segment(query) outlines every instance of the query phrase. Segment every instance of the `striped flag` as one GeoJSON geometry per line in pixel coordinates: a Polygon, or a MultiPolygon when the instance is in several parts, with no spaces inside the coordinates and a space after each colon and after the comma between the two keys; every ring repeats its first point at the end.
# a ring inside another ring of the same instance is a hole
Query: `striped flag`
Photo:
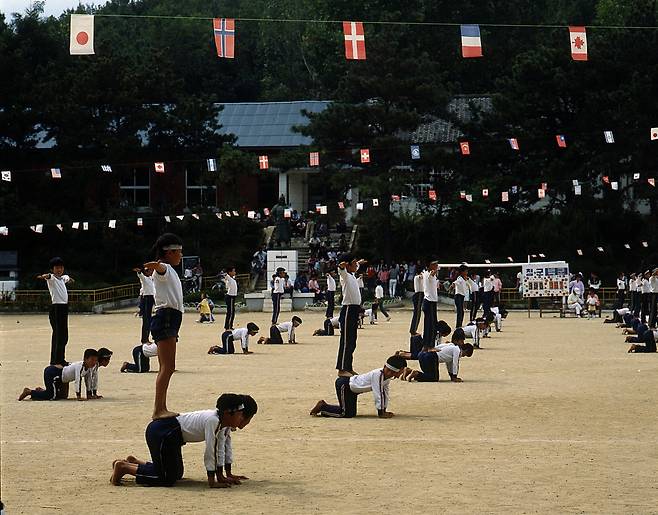
{"type": "Polygon", "coordinates": [[[482,57],[482,47],[481,43],[480,30],[478,25],[461,25],[461,32],[462,54],[463,58],[469,58],[482,57]]]}
{"type": "Polygon", "coordinates": [[[319,152],[310,152],[309,155],[309,163],[310,167],[319,166],[319,152]]]}
{"type": "Polygon", "coordinates": [[[344,37],[345,53],[346,59],[351,60],[366,60],[365,37],[363,22],[344,21],[343,24],[344,37]]]}
{"type": "Polygon", "coordinates": [[[571,49],[571,55],[573,60],[583,61],[587,61],[588,57],[587,50],[586,28],[582,26],[570,26],[569,28],[571,49]]]}
{"type": "Polygon", "coordinates": [[[213,21],[213,33],[218,57],[223,58],[234,58],[235,30],[235,19],[215,18],[213,21]]]}
{"type": "Polygon", "coordinates": [[[212,158],[208,158],[207,161],[207,168],[209,172],[213,172],[217,171],[217,168],[216,159],[212,158]]]}

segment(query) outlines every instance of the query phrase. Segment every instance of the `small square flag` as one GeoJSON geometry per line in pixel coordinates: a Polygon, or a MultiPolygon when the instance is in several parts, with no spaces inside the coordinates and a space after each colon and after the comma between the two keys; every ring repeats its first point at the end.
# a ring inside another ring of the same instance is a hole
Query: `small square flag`
{"type": "Polygon", "coordinates": [[[509,195],[508,191],[505,191],[501,192],[501,198],[502,202],[508,202],[509,200],[509,195]]]}
{"type": "Polygon", "coordinates": [[[627,249],[630,249],[630,247],[631,249],[630,244],[626,243],[625,245],[624,243],[624,247],[627,249]]]}
{"type": "Polygon", "coordinates": [[[143,225],[143,219],[141,218],[137,218],[137,225],[138,227],[142,227],[143,225]]]}
{"type": "Polygon", "coordinates": [[[653,140],[657,140],[658,138],[658,128],[651,128],[650,133],[650,139],[653,140]]]}
{"type": "Polygon", "coordinates": [[[641,174],[639,173],[634,173],[633,175],[633,179],[635,180],[639,180],[641,176],[641,174]]]}
{"type": "Polygon", "coordinates": [[[233,216],[232,215],[230,211],[226,211],[224,212],[225,216],[229,217],[233,216]]]}
{"type": "Polygon", "coordinates": [[[247,212],[247,217],[250,219],[255,219],[255,211],[251,210],[247,212]]]}
{"type": "Polygon", "coordinates": [[[583,26],[570,26],[569,28],[571,49],[571,55],[573,60],[583,61],[587,61],[588,56],[587,51],[587,45],[586,28],[583,26]]]}
{"type": "Polygon", "coordinates": [[[648,248],[648,242],[646,241],[642,241],[642,245],[643,247],[648,248]]]}
{"type": "Polygon", "coordinates": [[[184,219],[185,215],[176,215],[176,217],[177,219],[182,221],[184,219]]]}
{"type": "Polygon", "coordinates": [[[469,142],[465,141],[464,142],[460,142],[460,150],[462,155],[470,155],[470,147],[469,142]]]}
{"type": "Polygon", "coordinates": [[[61,172],[60,168],[51,168],[51,177],[57,179],[61,178],[61,172]]]}
{"type": "Polygon", "coordinates": [[[319,166],[319,152],[310,152],[309,155],[309,164],[312,168],[313,167],[319,166]]]}
{"type": "Polygon", "coordinates": [[[462,55],[465,58],[469,58],[482,57],[482,47],[481,43],[480,30],[478,25],[461,25],[461,33],[462,55]]]}
{"type": "Polygon", "coordinates": [[[116,219],[110,219],[108,223],[108,227],[111,229],[115,229],[116,227],[116,219]]]}
{"type": "Polygon", "coordinates": [[[171,217],[169,215],[165,215],[164,218],[167,223],[170,223],[171,221],[171,217]]]}
{"type": "Polygon", "coordinates": [[[328,207],[325,205],[321,206],[320,207],[320,214],[323,215],[327,215],[328,211],[328,207]]]}
{"type": "Polygon", "coordinates": [[[520,149],[519,147],[518,140],[515,138],[509,138],[508,141],[510,145],[511,149],[518,151],[520,149]]]}
{"type": "Polygon", "coordinates": [[[235,34],[235,20],[226,18],[213,18],[213,31],[215,44],[218,58],[234,58],[235,34]]]}
{"type": "Polygon", "coordinates": [[[363,210],[364,209],[364,205],[363,202],[358,202],[356,205],[356,209],[359,211],[363,210]]]}
{"type": "Polygon", "coordinates": [[[583,253],[582,249],[577,249],[577,253],[580,257],[581,255],[582,257],[583,253]]]}
{"type": "Polygon", "coordinates": [[[259,169],[264,170],[268,169],[269,167],[269,160],[267,155],[262,155],[258,157],[259,161],[259,169]]]}
{"type": "Polygon", "coordinates": [[[344,202],[340,201],[338,203],[338,208],[340,209],[344,209],[344,202]]]}
{"type": "Polygon", "coordinates": [[[89,229],[89,223],[87,222],[83,222],[83,230],[86,231],[89,229]]]}
{"type": "Polygon", "coordinates": [[[482,191],[482,195],[485,199],[486,198],[489,196],[489,190],[487,189],[483,189],[482,191]]]}
{"type": "Polygon", "coordinates": [[[94,54],[94,15],[72,14],[70,16],[70,55],[90,55],[94,54]]]}
{"type": "Polygon", "coordinates": [[[611,184],[611,189],[616,191],[617,190],[619,189],[619,183],[616,181],[612,181],[611,184]]]}
{"type": "Polygon", "coordinates": [[[233,212],[232,210],[233,216],[238,217],[240,216],[238,211],[234,210],[233,212]]]}
{"type": "Polygon", "coordinates": [[[655,187],[655,178],[648,178],[647,180],[648,184],[652,186],[653,187],[655,187]]]}
{"type": "Polygon", "coordinates": [[[12,178],[12,176],[11,171],[2,171],[1,174],[2,181],[11,182],[12,178]]]}
{"type": "Polygon", "coordinates": [[[56,226],[62,233],[63,231],[63,225],[61,224],[56,224],[56,226]]]}
{"type": "Polygon", "coordinates": [[[472,194],[467,194],[465,198],[466,198],[466,201],[470,202],[474,201],[473,200],[472,194]]]}
{"type": "Polygon", "coordinates": [[[363,22],[345,21],[343,23],[344,39],[345,55],[347,60],[366,60],[365,36],[363,22]]]}
{"type": "Polygon", "coordinates": [[[110,173],[112,172],[112,168],[111,165],[101,165],[101,169],[103,172],[110,173]]]}
{"type": "Polygon", "coordinates": [[[192,216],[194,219],[199,220],[199,218],[200,218],[198,214],[194,213],[193,212],[192,216]]]}
{"type": "Polygon", "coordinates": [[[419,160],[421,156],[420,151],[420,147],[417,145],[411,145],[410,148],[411,158],[414,160],[419,160]]]}
{"type": "Polygon", "coordinates": [[[375,198],[376,199],[372,199],[372,203],[374,207],[378,207],[379,205],[379,200],[375,198]]]}
{"type": "Polygon", "coordinates": [[[369,149],[360,149],[360,159],[361,163],[370,163],[370,158],[369,149]]]}
{"type": "Polygon", "coordinates": [[[72,229],[78,230],[80,226],[80,223],[78,222],[73,222],[72,225],[72,229]]]}
{"type": "Polygon", "coordinates": [[[209,172],[213,172],[217,171],[217,166],[216,159],[214,158],[208,158],[207,161],[207,168],[209,172]]]}
{"type": "Polygon", "coordinates": [[[604,136],[606,143],[608,143],[610,144],[615,142],[613,132],[608,130],[609,131],[604,131],[604,136]]]}
{"type": "Polygon", "coordinates": [[[164,162],[155,162],[154,164],[154,168],[156,173],[165,173],[165,166],[164,162]]]}
{"type": "Polygon", "coordinates": [[[214,214],[216,215],[216,216],[220,221],[222,218],[222,214],[218,212],[214,214]]]}
{"type": "Polygon", "coordinates": [[[436,191],[432,189],[428,191],[428,193],[430,200],[435,201],[436,201],[437,198],[436,191]]]}
{"type": "Polygon", "coordinates": [[[4,236],[8,236],[9,234],[9,230],[7,226],[0,226],[0,235],[4,236]]]}
{"type": "Polygon", "coordinates": [[[574,194],[578,196],[580,196],[582,193],[582,189],[581,185],[578,185],[574,186],[574,194]]]}
{"type": "Polygon", "coordinates": [[[541,198],[545,198],[545,190],[542,188],[541,188],[537,190],[538,192],[538,198],[543,199],[541,198]]]}
{"type": "Polygon", "coordinates": [[[514,262],[514,261],[513,257],[509,256],[507,258],[509,262],[514,262]]]}
{"type": "Polygon", "coordinates": [[[577,186],[578,186],[579,182],[577,179],[573,179],[572,182],[572,183],[574,187],[577,186]]]}
{"type": "Polygon", "coordinates": [[[556,135],[556,139],[557,143],[560,148],[565,148],[567,147],[565,135],[556,135]]]}
{"type": "Polygon", "coordinates": [[[604,249],[601,247],[597,247],[597,250],[600,252],[604,252],[604,249]]]}

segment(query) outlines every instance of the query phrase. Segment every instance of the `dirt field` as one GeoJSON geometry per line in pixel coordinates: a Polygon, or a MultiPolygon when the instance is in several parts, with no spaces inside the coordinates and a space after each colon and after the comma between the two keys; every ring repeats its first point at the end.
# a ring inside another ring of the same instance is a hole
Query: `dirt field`
{"type": "MultiPolygon", "coordinates": [[[[253,346],[254,355],[209,356],[206,349],[217,341],[224,319],[213,325],[197,325],[193,314],[186,315],[181,332],[176,373],[170,386],[169,407],[180,412],[212,408],[220,392],[251,393],[259,403],[259,412],[250,426],[234,435],[235,471],[253,478],[244,485],[227,490],[209,490],[206,485],[202,443],[184,446],[185,479],[173,488],[143,488],[128,479],[122,488],[109,485],[112,460],[131,453],[148,458],[143,432],[151,413],[155,374],[120,374],[118,369],[138,340],[140,321],[128,313],[70,316],[69,361],[79,360],[85,347],[109,346],[115,353],[112,364],[100,374],[101,401],[16,402],[22,387],[40,385],[49,353],[50,331],[47,315],[1,316],[2,497],[8,514],[69,513],[381,513],[386,509],[404,513],[582,512],[597,513],[658,513],[657,355],[629,355],[619,331],[598,321],[528,317],[525,313],[511,313],[502,332],[483,342],[484,348],[461,364],[462,384],[449,383],[443,370],[440,384],[392,382],[390,408],[397,416],[391,420],[377,419],[370,394],[359,396],[359,418],[347,420],[311,418],[307,412],[319,398],[334,401],[334,368],[338,337],[310,337],[323,321],[322,314],[306,313],[296,346],[253,346]]],[[[394,311],[392,323],[364,327],[359,333],[354,369],[362,373],[380,366],[393,351],[407,347],[409,311],[394,311]]],[[[267,314],[239,314],[237,324],[253,321],[268,329],[267,314]]],[[[453,326],[453,313],[442,313],[453,326]]]]}

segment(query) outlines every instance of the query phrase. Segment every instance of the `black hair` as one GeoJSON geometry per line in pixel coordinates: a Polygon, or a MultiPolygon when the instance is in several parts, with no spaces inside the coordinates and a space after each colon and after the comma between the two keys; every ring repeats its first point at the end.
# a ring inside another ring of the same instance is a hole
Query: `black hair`
{"type": "Polygon", "coordinates": [[[152,250],[158,260],[159,259],[163,258],[166,251],[162,248],[171,245],[182,245],[183,243],[180,237],[172,233],[163,233],[157,240],[152,250]]]}
{"type": "Polygon", "coordinates": [[[297,316],[293,316],[292,318],[292,322],[299,322],[297,323],[302,324],[302,320],[301,318],[297,316]]]}
{"type": "Polygon", "coordinates": [[[113,353],[110,349],[103,347],[98,349],[98,358],[101,359],[106,358],[110,358],[113,354],[113,353]]]}
{"type": "Polygon", "coordinates": [[[245,418],[249,419],[253,417],[258,411],[258,407],[256,402],[251,395],[241,395],[244,407],[243,411],[245,418]]]}
{"type": "Polygon", "coordinates": [[[446,336],[447,335],[451,332],[451,328],[450,327],[445,321],[441,320],[439,320],[437,324],[437,332],[442,335],[446,336]]]}
{"type": "Polygon", "coordinates": [[[83,360],[85,360],[90,357],[98,357],[98,352],[97,350],[92,348],[89,348],[84,351],[83,360]]]}
{"type": "Polygon", "coordinates": [[[234,270],[235,270],[235,266],[231,266],[227,268],[226,271],[226,272],[230,272],[234,270]]]}
{"type": "Polygon", "coordinates": [[[223,393],[217,400],[216,405],[217,413],[220,420],[224,412],[233,412],[238,410],[243,404],[243,396],[238,394],[230,393],[223,393]]]}
{"type": "Polygon", "coordinates": [[[469,357],[471,357],[473,353],[474,349],[473,345],[469,343],[466,343],[461,346],[462,351],[464,352],[464,356],[469,357]]]}
{"type": "Polygon", "coordinates": [[[464,264],[463,264],[459,266],[459,272],[467,271],[468,270],[468,266],[464,264]]]}
{"type": "Polygon", "coordinates": [[[463,329],[461,328],[457,328],[453,333],[452,338],[452,342],[458,341],[461,340],[465,340],[465,334],[463,329]]]}
{"type": "Polygon", "coordinates": [[[55,267],[56,266],[64,266],[64,262],[62,258],[60,257],[53,257],[49,262],[49,268],[51,269],[55,267]]]}
{"type": "Polygon", "coordinates": [[[259,331],[259,327],[254,323],[253,322],[249,322],[247,325],[247,330],[250,332],[257,332],[259,331]]]}
{"type": "Polygon", "coordinates": [[[407,363],[406,359],[400,356],[395,355],[390,357],[389,357],[386,362],[389,365],[400,370],[406,367],[407,363]]]}
{"type": "Polygon", "coordinates": [[[352,254],[348,253],[345,253],[341,255],[338,260],[338,263],[344,262],[349,263],[354,260],[354,256],[352,254]]]}

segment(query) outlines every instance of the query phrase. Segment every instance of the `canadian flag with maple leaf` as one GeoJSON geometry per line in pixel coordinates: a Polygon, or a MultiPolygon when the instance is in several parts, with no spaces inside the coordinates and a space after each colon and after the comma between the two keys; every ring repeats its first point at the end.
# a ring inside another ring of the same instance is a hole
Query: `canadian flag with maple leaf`
{"type": "Polygon", "coordinates": [[[586,29],[584,26],[570,26],[569,28],[571,48],[571,55],[573,60],[584,61],[588,60],[587,46],[586,29]]]}

